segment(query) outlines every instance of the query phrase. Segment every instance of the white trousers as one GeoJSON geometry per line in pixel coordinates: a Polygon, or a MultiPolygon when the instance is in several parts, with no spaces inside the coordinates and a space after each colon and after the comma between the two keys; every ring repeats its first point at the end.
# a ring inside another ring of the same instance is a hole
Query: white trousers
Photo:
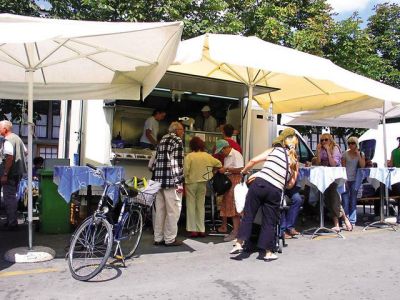
{"type": "Polygon", "coordinates": [[[166,189],[160,189],[156,197],[155,207],[156,213],[155,212],[154,233],[154,241],[157,242],[165,241],[166,244],[174,242],[177,235],[178,229],[177,224],[180,216],[182,204],[182,193],[177,193],[175,188],[168,188],[166,189]]]}

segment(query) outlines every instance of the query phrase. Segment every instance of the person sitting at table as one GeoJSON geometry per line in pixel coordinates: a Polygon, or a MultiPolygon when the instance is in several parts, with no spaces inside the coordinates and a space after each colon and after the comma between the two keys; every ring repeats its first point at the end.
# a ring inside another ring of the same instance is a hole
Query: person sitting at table
{"type": "MultiPolygon", "coordinates": [[[[317,146],[316,157],[317,157],[316,161],[318,165],[322,166],[333,167],[337,167],[341,166],[341,159],[342,157],[340,149],[333,139],[332,135],[325,133],[320,136],[320,142],[317,146]]],[[[352,226],[345,213],[341,204],[340,194],[337,191],[338,184],[334,182],[324,191],[324,200],[326,205],[328,209],[331,213],[334,226],[332,229],[337,232],[340,232],[339,221],[340,217],[344,222],[347,230],[352,231],[352,226]]]]}
{"type": "Polygon", "coordinates": [[[212,170],[222,168],[222,163],[217,159],[205,152],[205,142],[200,137],[194,136],[189,143],[190,148],[192,152],[186,155],[184,162],[184,173],[186,197],[186,230],[188,231],[189,237],[205,237],[205,198],[207,186],[206,185],[208,180],[213,177],[212,170]]]}
{"type": "Polygon", "coordinates": [[[348,138],[347,142],[348,146],[348,150],[343,153],[342,160],[342,166],[346,168],[347,178],[346,187],[346,191],[342,195],[342,204],[347,217],[348,217],[351,224],[353,226],[355,225],[357,218],[357,191],[355,188],[355,184],[357,169],[365,167],[365,155],[359,150],[359,146],[358,139],[352,136],[348,138]]]}
{"type": "MultiPolygon", "coordinates": [[[[389,161],[388,162],[388,167],[393,167],[400,168],[400,137],[397,137],[398,145],[391,153],[391,157],[389,161]]],[[[392,185],[392,194],[395,196],[400,196],[400,183],[395,183],[397,184],[392,185]]],[[[398,202],[398,206],[397,223],[400,224],[400,199],[398,202]]]]}
{"type": "Polygon", "coordinates": [[[300,211],[300,209],[303,203],[303,199],[299,192],[301,187],[295,186],[293,188],[285,191],[285,194],[290,197],[291,201],[290,205],[287,211],[286,210],[282,211],[281,218],[281,230],[285,236],[285,239],[290,239],[300,234],[295,228],[296,221],[300,211]]]}

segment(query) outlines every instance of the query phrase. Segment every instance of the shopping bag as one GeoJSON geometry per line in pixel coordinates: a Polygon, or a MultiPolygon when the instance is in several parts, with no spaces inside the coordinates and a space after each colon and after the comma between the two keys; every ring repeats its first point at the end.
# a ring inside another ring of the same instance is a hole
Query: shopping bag
{"type": "Polygon", "coordinates": [[[234,187],[234,197],[236,209],[237,212],[240,213],[243,211],[245,205],[246,195],[247,197],[248,188],[245,182],[241,182],[234,187]]]}

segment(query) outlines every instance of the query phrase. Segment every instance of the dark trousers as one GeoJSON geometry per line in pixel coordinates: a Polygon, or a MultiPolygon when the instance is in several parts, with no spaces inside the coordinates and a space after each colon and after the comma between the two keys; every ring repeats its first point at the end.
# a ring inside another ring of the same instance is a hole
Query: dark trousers
{"type": "Polygon", "coordinates": [[[257,245],[260,249],[274,251],[275,247],[275,227],[278,221],[279,215],[279,209],[282,191],[265,180],[260,178],[256,178],[249,188],[246,198],[243,217],[241,221],[238,235],[238,239],[248,242],[251,235],[253,222],[259,208],[261,207],[262,217],[261,231],[260,232],[257,245]]]}
{"type": "Polygon", "coordinates": [[[17,187],[20,180],[20,176],[16,176],[14,177],[10,177],[7,182],[3,185],[3,195],[5,206],[7,217],[7,222],[9,226],[14,226],[18,225],[17,214],[18,203],[16,197],[17,187]]]}

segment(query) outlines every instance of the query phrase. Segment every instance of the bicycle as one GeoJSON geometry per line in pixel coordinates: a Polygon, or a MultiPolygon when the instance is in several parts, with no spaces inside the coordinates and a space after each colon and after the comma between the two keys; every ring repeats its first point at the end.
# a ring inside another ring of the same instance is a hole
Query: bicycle
{"type": "Polygon", "coordinates": [[[151,206],[154,201],[156,196],[156,192],[151,194],[143,192],[138,189],[133,189],[128,186],[125,180],[114,183],[107,182],[102,171],[92,166],[88,166],[94,169],[96,173],[103,178],[106,183],[97,208],[93,215],[87,218],[76,230],[71,239],[70,247],[67,256],[69,268],[73,278],[82,281],[88,281],[100,273],[106,264],[110,256],[114,243],[113,257],[121,261],[125,267],[125,260],[133,256],[139,244],[142,235],[143,223],[143,216],[147,206],[151,206]],[[107,196],[111,187],[115,187],[119,190],[119,194],[122,204],[116,224],[110,214],[110,207],[114,207],[112,200],[107,196]]]}

